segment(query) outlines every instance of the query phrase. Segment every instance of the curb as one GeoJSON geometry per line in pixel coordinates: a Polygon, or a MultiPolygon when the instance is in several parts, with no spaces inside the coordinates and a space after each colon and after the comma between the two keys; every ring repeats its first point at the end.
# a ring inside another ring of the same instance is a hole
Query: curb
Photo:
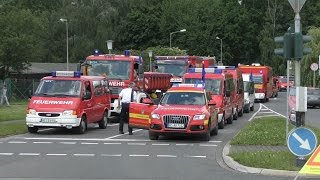
{"type": "Polygon", "coordinates": [[[265,175],[279,176],[294,177],[298,175],[298,171],[294,171],[276,170],[272,169],[256,168],[246,166],[242,165],[235,161],[231,157],[227,156],[229,154],[230,148],[231,146],[229,141],[224,147],[223,150],[223,160],[226,164],[228,166],[232,169],[234,169],[234,170],[246,173],[258,174],[265,175]]]}

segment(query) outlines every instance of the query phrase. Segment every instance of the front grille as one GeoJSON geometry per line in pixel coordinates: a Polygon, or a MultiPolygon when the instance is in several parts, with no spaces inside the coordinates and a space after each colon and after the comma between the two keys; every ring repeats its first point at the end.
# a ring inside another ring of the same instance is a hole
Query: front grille
{"type": "Polygon", "coordinates": [[[61,115],[58,113],[38,113],[39,116],[46,117],[57,117],[61,115]]]}
{"type": "Polygon", "coordinates": [[[163,121],[166,128],[175,129],[186,129],[188,125],[190,117],[185,115],[164,115],[163,117],[163,121]],[[183,128],[179,127],[175,128],[176,127],[168,127],[169,124],[184,124],[184,127],[183,128]]]}

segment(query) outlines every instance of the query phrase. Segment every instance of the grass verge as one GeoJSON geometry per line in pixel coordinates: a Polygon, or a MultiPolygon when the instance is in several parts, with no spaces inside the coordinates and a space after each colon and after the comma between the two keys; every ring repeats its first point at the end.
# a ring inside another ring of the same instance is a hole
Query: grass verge
{"type": "MultiPolygon", "coordinates": [[[[260,118],[256,118],[251,122],[244,128],[231,140],[230,145],[254,145],[277,146],[286,146],[286,119],[281,117],[264,117],[260,118]]],[[[260,150],[252,152],[234,152],[229,154],[229,156],[239,163],[251,167],[262,168],[284,170],[300,170],[296,166],[295,157],[289,150],[285,151],[277,151],[260,150]]],[[[320,130],[312,127],[307,127],[314,131],[318,139],[320,138],[320,130]]],[[[289,131],[295,127],[289,123],[289,131]]]]}
{"type": "Polygon", "coordinates": [[[0,127],[0,137],[4,137],[13,135],[26,133],[27,131],[26,123],[24,122],[13,122],[15,123],[1,124],[0,127]]]}
{"type": "Polygon", "coordinates": [[[9,105],[11,106],[0,106],[0,122],[3,121],[17,120],[21,120],[25,119],[26,115],[26,110],[28,102],[29,101],[23,101],[19,102],[14,102],[9,105]]]}

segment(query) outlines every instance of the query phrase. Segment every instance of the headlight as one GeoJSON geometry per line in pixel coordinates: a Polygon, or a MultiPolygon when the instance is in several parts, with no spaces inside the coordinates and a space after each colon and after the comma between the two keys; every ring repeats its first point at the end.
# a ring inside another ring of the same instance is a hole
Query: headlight
{"type": "Polygon", "coordinates": [[[74,112],[76,111],[71,110],[67,110],[63,112],[62,115],[65,116],[69,116],[77,114],[74,112]]]}
{"type": "Polygon", "coordinates": [[[201,114],[199,115],[195,115],[193,118],[193,120],[203,120],[205,118],[205,114],[201,114]]]}
{"type": "Polygon", "coordinates": [[[151,117],[154,119],[160,119],[160,115],[158,114],[151,114],[151,117]]]}
{"type": "Polygon", "coordinates": [[[36,115],[36,110],[32,109],[29,109],[28,112],[28,114],[32,115],[36,115]]]}
{"type": "Polygon", "coordinates": [[[250,99],[245,99],[245,103],[247,104],[250,103],[250,99]]]}

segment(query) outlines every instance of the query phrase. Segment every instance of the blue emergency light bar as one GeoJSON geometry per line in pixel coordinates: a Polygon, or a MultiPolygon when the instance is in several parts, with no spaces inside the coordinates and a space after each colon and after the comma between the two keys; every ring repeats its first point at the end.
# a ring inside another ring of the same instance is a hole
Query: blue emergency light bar
{"type": "MultiPolygon", "coordinates": [[[[222,69],[212,68],[206,68],[204,69],[205,73],[209,73],[220,74],[222,73],[222,69]]],[[[189,68],[188,72],[191,73],[202,73],[202,68],[189,68]]]]}
{"type": "Polygon", "coordinates": [[[213,68],[222,69],[232,69],[232,70],[236,69],[235,66],[212,66],[213,68]]]}
{"type": "Polygon", "coordinates": [[[131,54],[130,50],[124,50],[124,56],[130,56],[131,54]]]}
{"type": "Polygon", "coordinates": [[[188,56],[155,56],[155,60],[176,60],[183,59],[187,59],[190,57],[188,56]]]}
{"type": "Polygon", "coordinates": [[[102,54],[102,52],[98,49],[94,49],[93,54],[94,56],[98,56],[102,54]]]}
{"type": "Polygon", "coordinates": [[[52,71],[51,75],[54,77],[79,77],[81,76],[81,72],[79,71],[52,71]]]}
{"type": "Polygon", "coordinates": [[[171,86],[173,87],[191,87],[204,88],[204,84],[186,84],[180,83],[176,83],[171,86]]]}

